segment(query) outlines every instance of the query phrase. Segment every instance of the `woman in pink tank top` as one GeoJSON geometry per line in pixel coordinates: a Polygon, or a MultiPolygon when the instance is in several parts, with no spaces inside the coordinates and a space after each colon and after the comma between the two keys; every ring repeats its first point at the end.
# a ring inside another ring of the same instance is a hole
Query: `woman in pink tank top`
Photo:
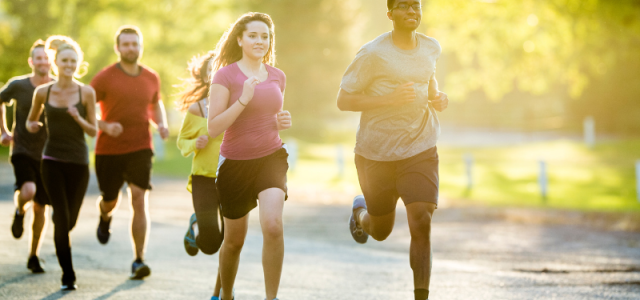
{"type": "Polygon", "coordinates": [[[279,131],[292,127],[290,113],[282,110],[286,79],[285,73],[272,66],[275,62],[275,39],[273,23],[269,15],[261,13],[247,13],[239,18],[222,37],[216,48],[217,56],[213,62],[213,76],[209,99],[208,130],[209,136],[217,136],[224,132],[224,137],[221,146],[216,185],[220,195],[221,209],[225,224],[224,241],[220,251],[220,261],[219,268],[222,285],[221,300],[233,300],[233,287],[238,268],[239,258],[248,228],[249,212],[259,204],[260,222],[263,234],[263,263],[266,293],[266,299],[276,299],[280,281],[284,254],[284,247],[282,217],[284,202],[287,198],[286,173],[288,169],[286,148],[279,136],[279,131]]]}

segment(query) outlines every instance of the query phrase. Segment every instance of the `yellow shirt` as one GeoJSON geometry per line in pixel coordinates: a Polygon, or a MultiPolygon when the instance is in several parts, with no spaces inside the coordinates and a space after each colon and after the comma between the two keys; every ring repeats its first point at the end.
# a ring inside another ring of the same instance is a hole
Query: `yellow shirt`
{"type": "Polygon", "coordinates": [[[196,149],[196,142],[197,138],[203,135],[208,135],[207,126],[207,119],[187,112],[180,131],[177,141],[177,146],[184,157],[188,157],[191,153],[195,153],[192,163],[192,168],[187,187],[188,192],[192,192],[192,175],[198,175],[215,178],[219,159],[220,147],[222,141],[223,133],[214,139],[209,136],[209,141],[204,149],[196,149]]]}

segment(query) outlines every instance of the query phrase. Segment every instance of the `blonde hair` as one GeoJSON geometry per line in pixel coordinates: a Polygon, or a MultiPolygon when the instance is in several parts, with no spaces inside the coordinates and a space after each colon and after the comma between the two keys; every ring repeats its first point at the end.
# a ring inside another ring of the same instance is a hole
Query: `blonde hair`
{"type": "Polygon", "coordinates": [[[188,64],[188,70],[191,76],[185,79],[181,79],[182,83],[176,86],[182,90],[177,95],[179,100],[175,101],[178,111],[184,111],[188,110],[189,106],[207,97],[209,92],[209,86],[213,72],[209,77],[207,73],[210,65],[211,65],[216,55],[214,51],[210,51],[203,55],[195,55],[188,64]]]}
{"type": "Polygon", "coordinates": [[[44,47],[47,54],[51,63],[51,70],[54,75],[58,76],[58,68],[55,62],[59,53],[63,51],[68,49],[72,50],[77,54],[78,58],[78,66],[73,77],[80,78],[87,73],[88,63],[83,61],[84,55],[80,47],[74,40],[69,37],[60,35],[55,35],[49,37],[45,43],[44,47]]]}

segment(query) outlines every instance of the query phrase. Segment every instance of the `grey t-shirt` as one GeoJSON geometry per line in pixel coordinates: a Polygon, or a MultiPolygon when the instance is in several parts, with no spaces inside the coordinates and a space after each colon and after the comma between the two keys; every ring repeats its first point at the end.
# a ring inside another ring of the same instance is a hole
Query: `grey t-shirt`
{"type": "MultiPolygon", "coordinates": [[[[13,134],[13,142],[11,146],[11,155],[26,155],[38,161],[42,159],[42,153],[47,136],[47,132],[42,128],[36,133],[31,133],[26,130],[26,121],[32,105],[32,101],[35,89],[29,78],[29,75],[12,78],[0,91],[0,105],[14,101],[13,134]]],[[[44,122],[44,113],[40,118],[40,122],[44,122]]]]}
{"type": "Polygon", "coordinates": [[[413,81],[417,97],[415,102],[401,105],[391,105],[362,112],[356,139],[355,153],[371,160],[380,161],[396,161],[411,157],[435,146],[440,132],[440,125],[434,108],[429,106],[428,99],[429,82],[435,77],[436,62],[441,53],[441,47],[435,39],[419,33],[417,34],[418,46],[411,50],[402,50],[393,43],[391,31],[378,37],[361,48],[353,61],[344,74],[340,88],[350,94],[364,94],[372,96],[390,95],[399,85],[413,81]]]}

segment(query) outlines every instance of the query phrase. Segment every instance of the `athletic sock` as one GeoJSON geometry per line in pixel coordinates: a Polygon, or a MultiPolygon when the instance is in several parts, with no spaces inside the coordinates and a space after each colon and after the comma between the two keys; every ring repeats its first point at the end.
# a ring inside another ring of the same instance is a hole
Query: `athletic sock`
{"type": "Polygon", "coordinates": [[[428,300],[429,292],[429,290],[427,289],[416,289],[414,290],[415,300],[428,300]]]}
{"type": "Polygon", "coordinates": [[[362,226],[363,218],[363,214],[366,213],[366,209],[364,208],[359,208],[356,212],[356,219],[358,223],[362,226]]]}

